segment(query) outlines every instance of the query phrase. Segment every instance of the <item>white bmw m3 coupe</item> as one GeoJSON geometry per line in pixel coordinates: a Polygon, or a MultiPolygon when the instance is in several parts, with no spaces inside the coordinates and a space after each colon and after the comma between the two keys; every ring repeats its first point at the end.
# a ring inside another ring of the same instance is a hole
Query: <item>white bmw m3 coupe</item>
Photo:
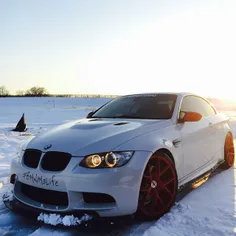
{"type": "Polygon", "coordinates": [[[139,94],[123,96],[112,100],[95,111],[88,114],[86,118],[61,125],[30,139],[22,145],[18,157],[13,160],[11,166],[11,182],[14,186],[14,200],[24,206],[40,212],[52,212],[56,213],[83,212],[93,213],[102,217],[128,215],[134,214],[145,219],[157,219],[169,210],[175,201],[177,192],[220,166],[226,169],[234,165],[234,144],[228,118],[224,114],[219,114],[213,106],[205,99],[197,95],[186,93],[158,93],[154,94],[139,94]]]}

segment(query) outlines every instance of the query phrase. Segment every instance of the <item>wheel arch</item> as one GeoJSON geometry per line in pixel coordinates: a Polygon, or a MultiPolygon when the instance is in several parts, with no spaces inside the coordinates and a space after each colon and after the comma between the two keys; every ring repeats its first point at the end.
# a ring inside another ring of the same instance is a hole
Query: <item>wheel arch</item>
{"type": "Polygon", "coordinates": [[[173,154],[170,152],[171,151],[165,148],[161,148],[157,150],[153,153],[156,154],[158,152],[163,152],[168,155],[173,162],[175,166],[175,160],[173,154]]]}

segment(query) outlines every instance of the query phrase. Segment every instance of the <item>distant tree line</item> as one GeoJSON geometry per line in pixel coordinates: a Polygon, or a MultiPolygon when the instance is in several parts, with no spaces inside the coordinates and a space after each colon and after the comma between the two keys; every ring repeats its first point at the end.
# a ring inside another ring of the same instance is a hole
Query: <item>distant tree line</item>
{"type": "Polygon", "coordinates": [[[49,96],[49,93],[47,91],[44,87],[39,87],[35,86],[25,91],[21,90],[17,91],[15,95],[10,94],[9,90],[4,86],[0,86],[0,97],[9,97],[13,96],[28,97],[38,97],[49,96]]]}
{"type": "Polygon", "coordinates": [[[33,97],[37,97],[48,96],[49,94],[45,88],[43,87],[35,87],[37,86],[33,87],[25,91],[17,91],[17,95],[20,96],[33,97]]]}
{"type": "Polygon", "coordinates": [[[43,87],[39,87],[35,86],[27,90],[18,90],[15,95],[11,94],[10,93],[8,89],[4,86],[0,86],[0,97],[73,97],[92,98],[112,98],[119,97],[116,95],[110,95],[92,94],[49,94],[47,90],[43,87]]]}
{"type": "Polygon", "coordinates": [[[0,86],[0,97],[4,97],[9,96],[9,92],[6,88],[5,86],[0,86]]]}

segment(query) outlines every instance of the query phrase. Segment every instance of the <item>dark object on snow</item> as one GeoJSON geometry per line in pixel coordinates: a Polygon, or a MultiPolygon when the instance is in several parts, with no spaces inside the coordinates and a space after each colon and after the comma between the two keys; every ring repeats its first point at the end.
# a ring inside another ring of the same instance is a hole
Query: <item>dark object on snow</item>
{"type": "Polygon", "coordinates": [[[27,127],[26,129],[26,124],[24,116],[24,112],[21,118],[17,124],[15,128],[14,130],[13,128],[13,131],[22,132],[26,131],[27,127]]]}

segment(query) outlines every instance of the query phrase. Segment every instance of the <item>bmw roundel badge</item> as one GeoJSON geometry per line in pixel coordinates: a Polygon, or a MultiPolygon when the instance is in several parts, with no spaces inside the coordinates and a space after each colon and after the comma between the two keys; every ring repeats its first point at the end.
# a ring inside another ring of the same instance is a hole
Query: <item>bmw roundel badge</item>
{"type": "Polygon", "coordinates": [[[52,144],[48,144],[50,145],[47,145],[43,148],[46,150],[51,148],[52,146],[52,144]]]}

